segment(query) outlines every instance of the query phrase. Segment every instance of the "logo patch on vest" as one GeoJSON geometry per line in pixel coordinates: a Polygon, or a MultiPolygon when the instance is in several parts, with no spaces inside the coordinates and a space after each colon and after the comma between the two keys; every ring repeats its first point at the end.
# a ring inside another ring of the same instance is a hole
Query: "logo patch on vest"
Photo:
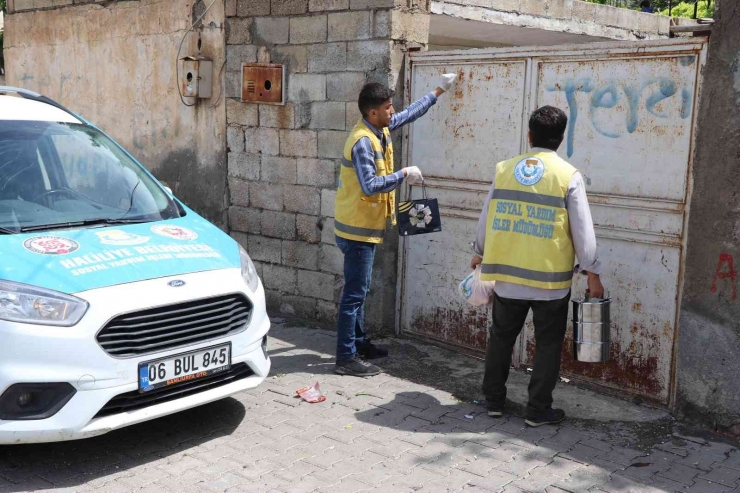
{"type": "Polygon", "coordinates": [[[514,172],[516,180],[523,185],[527,186],[531,186],[540,181],[545,171],[544,163],[539,158],[533,157],[527,157],[519,162],[516,166],[514,172]]]}

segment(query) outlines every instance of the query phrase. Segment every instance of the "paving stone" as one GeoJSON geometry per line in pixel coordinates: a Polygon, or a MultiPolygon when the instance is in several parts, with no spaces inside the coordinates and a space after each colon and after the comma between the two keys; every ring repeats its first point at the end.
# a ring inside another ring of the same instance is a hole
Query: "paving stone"
{"type": "Polygon", "coordinates": [[[714,468],[708,473],[704,473],[697,476],[700,478],[714,483],[718,483],[730,487],[736,487],[737,483],[740,478],[740,471],[725,467],[719,466],[714,468]]]}
{"type": "Polygon", "coordinates": [[[680,464],[674,463],[668,470],[659,472],[657,475],[664,478],[690,485],[694,484],[694,479],[699,475],[703,473],[701,470],[680,464]]]}
{"type": "Polygon", "coordinates": [[[736,489],[733,487],[728,487],[723,485],[719,483],[714,483],[701,479],[697,478],[695,484],[686,490],[689,493],[722,493],[736,489]]]}

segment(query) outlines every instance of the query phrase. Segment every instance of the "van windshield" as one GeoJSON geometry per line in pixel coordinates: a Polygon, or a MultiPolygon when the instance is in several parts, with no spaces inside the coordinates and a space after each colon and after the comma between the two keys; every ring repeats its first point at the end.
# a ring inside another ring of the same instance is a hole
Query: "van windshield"
{"type": "Polygon", "coordinates": [[[26,121],[0,121],[0,233],[6,234],[92,224],[101,225],[128,222],[147,222],[175,218],[180,216],[178,207],[172,198],[139,166],[105,135],[91,127],[79,124],[26,121]]]}

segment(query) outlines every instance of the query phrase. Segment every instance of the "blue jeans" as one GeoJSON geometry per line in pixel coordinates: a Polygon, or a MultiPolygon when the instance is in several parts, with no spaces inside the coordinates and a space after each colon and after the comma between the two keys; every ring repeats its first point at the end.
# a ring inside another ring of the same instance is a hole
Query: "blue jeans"
{"type": "Polygon", "coordinates": [[[352,359],[357,351],[357,345],[365,342],[365,333],[363,329],[364,313],[364,303],[371,283],[373,262],[376,244],[345,239],[337,236],[335,242],[344,255],[344,274],[345,282],[339,308],[337,324],[337,343],[336,362],[352,359]]]}

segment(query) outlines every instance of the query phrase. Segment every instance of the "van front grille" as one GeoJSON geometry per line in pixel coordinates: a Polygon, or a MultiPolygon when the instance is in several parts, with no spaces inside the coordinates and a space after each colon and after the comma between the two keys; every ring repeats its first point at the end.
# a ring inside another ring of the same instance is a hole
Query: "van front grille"
{"type": "Polygon", "coordinates": [[[100,346],[111,356],[123,358],[143,355],[194,344],[240,332],[246,329],[250,319],[253,306],[247,298],[240,294],[231,294],[222,296],[169,305],[121,315],[114,318],[99,332],[96,338],[100,346]]]}

